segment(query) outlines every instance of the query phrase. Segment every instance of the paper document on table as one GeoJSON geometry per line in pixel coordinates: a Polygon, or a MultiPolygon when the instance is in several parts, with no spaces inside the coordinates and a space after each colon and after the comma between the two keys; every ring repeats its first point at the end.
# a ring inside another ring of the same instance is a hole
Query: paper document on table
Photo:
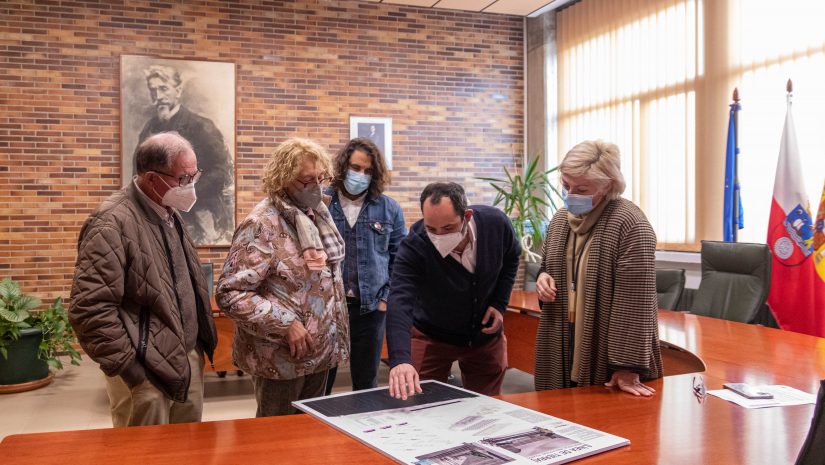
{"type": "Polygon", "coordinates": [[[724,389],[708,391],[707,393],[747,408],[759,408],[789,406],[808,404],[814,404],[816,400],[816,396],[788,386],[780,385],[768,385],[764,386],[754,386],[759,391],[769,393],[773,395],[773,399],[749,399],[728,389],[724,389]]]}
{"type": "Polygon", "coordinates": [[[630,444],[628,440],[578,424],[436,381],[422,381],[423,392],[402,401],[389,396],[387,388],[377,388],[293,402],[294,406],[402,463],[413,465],[487,465],[508,464],[545,465],[565,463],[630,444]]]}

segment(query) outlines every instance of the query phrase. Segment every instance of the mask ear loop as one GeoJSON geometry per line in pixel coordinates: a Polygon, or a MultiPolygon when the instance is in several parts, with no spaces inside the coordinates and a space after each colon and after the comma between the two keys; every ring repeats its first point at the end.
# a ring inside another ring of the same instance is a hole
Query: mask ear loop
{"type": "MultiPolygon", "coordinates": [[[[155,195],[162,201],[163,197],[163,196],[159,194],[153,183],[151,187],[155,195]]],[[[161,177],[156,173],[155,172],[155,176],[161,178],[162,182],[170,189],[172,189],[172,186],[169,186],[162,177],[161,177]]]]}

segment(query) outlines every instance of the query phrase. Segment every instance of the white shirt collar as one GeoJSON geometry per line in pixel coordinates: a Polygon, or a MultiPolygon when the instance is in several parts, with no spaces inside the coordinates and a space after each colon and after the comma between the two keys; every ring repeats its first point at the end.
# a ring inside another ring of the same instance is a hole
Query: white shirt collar
{"type": "Polygon", "coordinates": [[[471,273],[475,273],[477,255],[475,247],[477,236],[477,230],[474,216],[470,218],[467,226],[469,230],[467,234],[469,240],[461,254],[454,251],[449,254],[471,273]]]}

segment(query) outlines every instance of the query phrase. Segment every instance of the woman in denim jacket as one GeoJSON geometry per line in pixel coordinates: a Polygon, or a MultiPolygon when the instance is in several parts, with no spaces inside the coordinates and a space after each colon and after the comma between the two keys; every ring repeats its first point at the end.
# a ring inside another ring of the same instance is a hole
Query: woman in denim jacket
{"type": "MultiPolygon", "coordinates": [[[[392,264],[399,245],[406,232],[403,213],[398,203],[382,193],[390,179],[383,156],[375,144],[368,138],[355,138],[341,149],[334,160],[334,177],[331,188],[328,192],[333,198],[328,209],[346,245],[346,252],[342,268],[350,325],[351,357],[351,370],[353,390],[377,387],[377,373],[385,330],[385,319],[392,264]]],[[[335,376],[335,370],[331,370],[327,385],[327,394],[331,391],[335,376]]]]}

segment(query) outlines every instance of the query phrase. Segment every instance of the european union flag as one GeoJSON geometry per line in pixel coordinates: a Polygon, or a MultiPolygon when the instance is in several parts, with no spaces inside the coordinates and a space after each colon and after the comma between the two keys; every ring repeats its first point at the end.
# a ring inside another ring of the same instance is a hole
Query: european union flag
{"type": "Polygon", "coordinates": [[[730,114],[727,140],[724,197],[723,226],[723,237],[724,241],[737,242],[738,230],[744,228],[743,215],[743,211],[740,194],[740,186],[738,180],[738,171],[737,167],[739,151],[737,140],[736,121],[735,113],[741,109],[740,105],[735,101],[730,107],[730,114]]]}

